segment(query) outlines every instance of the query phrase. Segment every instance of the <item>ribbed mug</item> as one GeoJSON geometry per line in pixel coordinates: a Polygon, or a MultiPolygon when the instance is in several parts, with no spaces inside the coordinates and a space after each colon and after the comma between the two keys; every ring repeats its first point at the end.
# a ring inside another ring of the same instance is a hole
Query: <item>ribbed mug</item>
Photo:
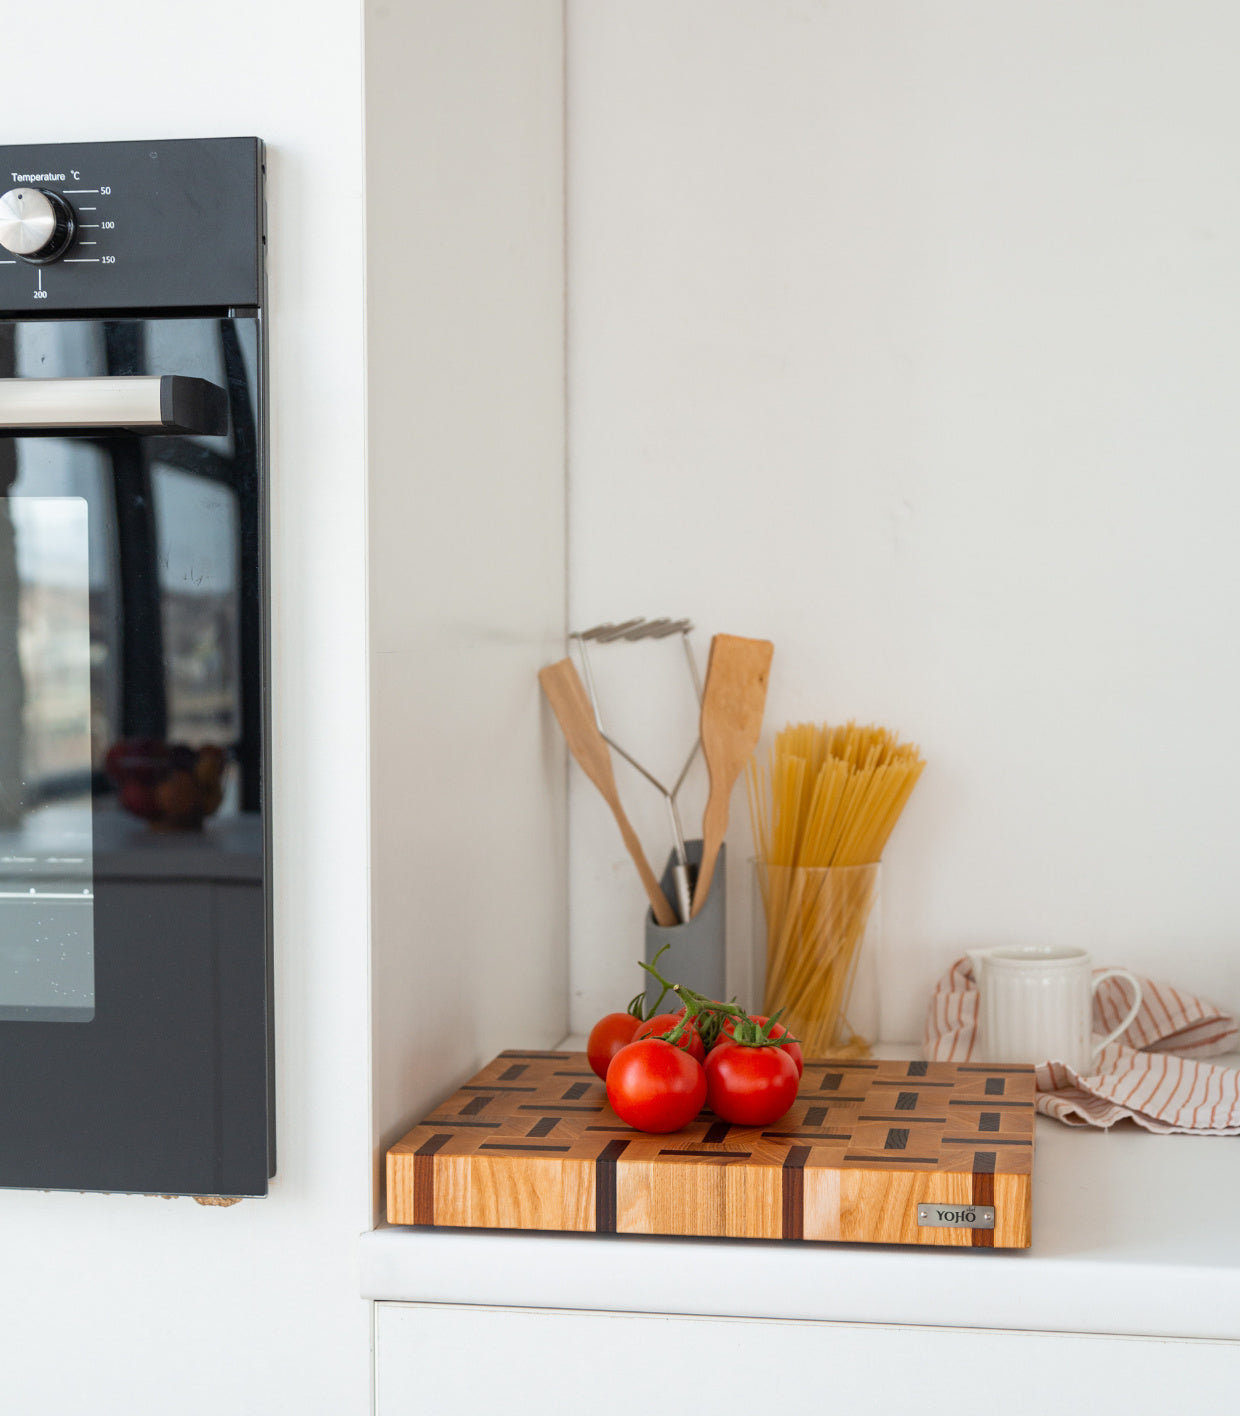
{"type": "Polygon", "coordinates": [[[1094,973],[1087,951],[1063,946],[1024,946],[972,951],[968,954],[979,990],[979,1038],[982,1060],[991,1063],[1024,1063],[1063,1062],[1079,1075],[1091,1075],[1100,1050],[1120,1036],[1134,1020],[1141,1005],[1141,985],[1127,969],[1111,968],[1094,973]],[[1125,979],[1132,987],[1134,998],[1126,1018],[1100,1041],[1093,1040],[1093,994],[1104,979],[1115,976],[1125,979]]]}

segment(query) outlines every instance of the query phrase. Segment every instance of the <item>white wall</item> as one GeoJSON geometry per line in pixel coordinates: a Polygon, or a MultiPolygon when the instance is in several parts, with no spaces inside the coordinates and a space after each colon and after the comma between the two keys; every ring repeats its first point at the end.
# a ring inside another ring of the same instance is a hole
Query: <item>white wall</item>
{"type": "MultiPolygon", "coordinates": [[[[777,644],[767,725],[799,718],[878,718],[922,743],[930,766],[887,854],[885,1034],[916,1037],[930,981],[966,943],[1059,940],[1240,1005],[1240,875],[1234,868],[1240,793],[1240,564],[1233,550],[1240,497],[1235,395],[1240,369],[1240,183],[1236,175],[1238,11],[1227,3],[1105,0],[898,0],[882,5],[781,0],[576,0],[569,5],[570,619],[575,627],[633,613],[691,614],[709,632],[769,635],[777,644]]],[[[573,1024],[580,1029],[632,992],[643,901],[609,818],[578,774],[572,784],[573,1024]]],[[[658,805],[631,776],[621,782],[654,855],[667,851],[658,805]]],[[[631,731],[652,741],[667,732],[636,689],[631,731]]],[[[748,911],[732,874],[733,944],[748,933],[748,911]]],[[[734,798],[734,854],[748,850],[743,795],[734,798]]]]}
{"type": "Polygon", "coordinates": [[[374,1126],[377,1170],[386,1148],[503,1047],[555,1045],[567,1028],[567,866],[564,746],[539,697],[536,669],[562,652],[565,606],[563,126],[563,0],[371,0],[367,9],[368,357],[371,545],[372,819],[374,1126]]]}
{"type": "Polygon", "coordinates": [[[265,1415],[288,1411],[346,1416],[368,1410],[369,1313],[357,1296],[354,1241],[369,1219],[367,1012],[365,471],[363,453],[362,250],[359,233],[326,219],[362,200],[360,6],[318,0],[297,14],[275,0],[219,0],[206,12],[135,0],[108,7],[67,0],[52,15],[12,6],[5,14],[5,52],[24,61],[9,66],[5,142],[256,134],[269,143],[275,742],[278,1132],[279,1172],[269,1198],[222,1209],[154,1198],[0,1192],[0,1410],[18,1416],[265,1415]]]}

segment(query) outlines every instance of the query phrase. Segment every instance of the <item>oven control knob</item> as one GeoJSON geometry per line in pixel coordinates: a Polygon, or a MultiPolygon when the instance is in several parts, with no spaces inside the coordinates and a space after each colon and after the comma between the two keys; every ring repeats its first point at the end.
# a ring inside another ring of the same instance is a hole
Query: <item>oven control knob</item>
{"type": "Polygon", "coordinates": [[[67,202],[56,193],[32,187],[16,187],[0,196],[0,247],[27,262],[41,264],[54,261],[66,251],[74,235],[75,223],[73,211],[67,202]]]}

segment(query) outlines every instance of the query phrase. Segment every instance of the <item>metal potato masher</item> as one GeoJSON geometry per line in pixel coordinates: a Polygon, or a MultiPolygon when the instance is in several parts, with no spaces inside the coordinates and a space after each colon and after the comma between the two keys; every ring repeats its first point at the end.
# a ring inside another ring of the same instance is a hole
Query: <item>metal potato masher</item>
{"type": "Polygon", "coordinates": [[[583,631],[569,633],[569,639],[576,643],[584,680],[597,728],[607,744],[645,778],[663,796],[671,826],[676,860],[673,869],[677,908],[681,921],[688,921],[691,915],[692,893],[684,834],[677,803],[678,794],[699,751],[701,738],[696,737],[678,775],[670,788],[610,735],[604,722],[590,659],[590,646],[650,639],[668,639],[679,636],[698,704],[702,701],[703,687],[689,638],[694,626],[689,619],[664,618],[649,620],[640,617],[617,623],[605,623],[583,631]]]}

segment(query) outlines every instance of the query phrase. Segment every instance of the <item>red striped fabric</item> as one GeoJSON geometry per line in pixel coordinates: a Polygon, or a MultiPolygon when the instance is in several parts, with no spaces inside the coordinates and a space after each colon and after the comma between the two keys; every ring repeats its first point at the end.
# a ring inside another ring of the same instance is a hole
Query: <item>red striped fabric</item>
{"type": "MultiPolygon", "coordinates": [[[[1097,1073],[1084,1077],[1060,1061],[1048,1060],[1037,1066],[1038,1110],[1067,1124],[1106,1127],[1128,1118],[1152,1132],[1240,1135],[1240,1070],[1198,1060],[1235,1050],[1240,1046],[1240,1027],[1234,1017],[1203,999],[1141,976],[1143,1003],[1135,1019],[1119,1040],[1108,1045],[1099,1056],[1097,1073]]],[[[924,1055],[928,1060],[962,1062],[976,1058],[978,994],[969,961],[962,957],[938,982],[930,999],[923,1041],[924,1055]]],[[[1109,977],[1096,989],[1093,1027],[1100,1036],[1112,1031],[1127,1011],[1131,996],[1123,980],[1109,977]]]]}

